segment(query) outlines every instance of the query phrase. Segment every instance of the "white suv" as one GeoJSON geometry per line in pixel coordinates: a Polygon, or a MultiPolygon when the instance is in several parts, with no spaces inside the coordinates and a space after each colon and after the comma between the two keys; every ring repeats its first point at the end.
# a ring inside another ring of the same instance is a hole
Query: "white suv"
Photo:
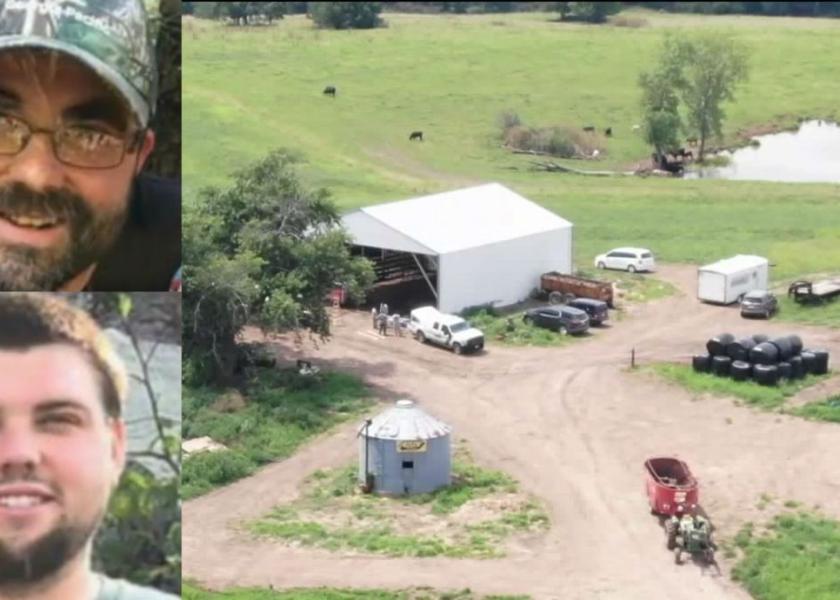
{"type": "Polygon", "coordinates": [[[642,248],[623,247],[614,249],[606,253],[597,256],[594,262],[595,266],[601,269],[610,269],[625,270],[629,272],[646,271],[655,271],[655,263],[653,255],[650,250],[642,248]]]}

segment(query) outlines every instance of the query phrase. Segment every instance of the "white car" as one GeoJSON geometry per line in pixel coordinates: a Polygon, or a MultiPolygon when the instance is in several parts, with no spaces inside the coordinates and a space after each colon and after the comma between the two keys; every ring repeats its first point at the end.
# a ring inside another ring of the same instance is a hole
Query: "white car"
{"type": "Polygon", "coordinates": [[[604,269],[610,269],[625,270],[632,273],[639,271],[655,271],[655,261],[653,255],[650,250],[642,248],[623,247],[621,248],[616,248],[604,254],[598,255],[595,259],[594,263],[597,268],[604,269]]]}

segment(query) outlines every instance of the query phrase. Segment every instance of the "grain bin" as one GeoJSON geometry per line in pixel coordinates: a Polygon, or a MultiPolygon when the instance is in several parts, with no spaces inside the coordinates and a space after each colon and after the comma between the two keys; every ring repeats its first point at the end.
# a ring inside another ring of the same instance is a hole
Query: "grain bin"
{"type": "Polygon", "coordinates": [[[364,423],[359,430],[359,481],[373,491],[380,494],[396,495],[428,493],[451,483],[451,464],[450,427],[421,410],[410,400],[398,400],[396,405],[364,423]]]}

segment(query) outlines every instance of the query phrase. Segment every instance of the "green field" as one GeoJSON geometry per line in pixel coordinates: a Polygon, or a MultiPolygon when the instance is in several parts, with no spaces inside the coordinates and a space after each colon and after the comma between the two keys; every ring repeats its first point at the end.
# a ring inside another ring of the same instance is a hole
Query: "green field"
{"type": "Polygon", "coordinates": [[[733,578],[742,583],[756,600],[835,600],[840,594],[840,522],[814,514],[803,512],[795,514],[786,513],[776,516],[764,532],[757,535],[752,524],[747,524],[735,538],[735,543],[744,555],[733,571],[733,578]]]}
{"type": "Polygon", "coordinates": [[[187,600],[480,600],[528,600],[531,596],[478,596],[468,589],[446,592],[438,591],[425,587],[395,591],[324,588],[298,588],[286,590],[271,590],[262,588],[234,589],[218,592],[207,591],[194,584],[185,584],[183,588],[183,597],[187,600]]]}
{"type": "Polygon", "coordinates": [[[640,121],[638,73],[651,65],[664,33],[711,28],[735,33],[751,50],[751,77],[727,111],[726,144],[752,130],[792,126],[799,117],[839,118],[840,78],[831,76],[840,60],[840,20],[671,15],[640,11],[645,27],[596,26],[550,22],[556,16],[536,13],[493,15],[385,15],[389,28],[358,31],[315,30],[303,16],[290,17],[273,27],[236,28],[188,18],[184,28],[184,183],[188,205],[194,202],[200,187],[227,183],[229,174],[279,146],[298,150],[308,159],[301,173],[310,184],[329,188],[339,206],[347,208],[496,180],[575,222],[575,259],[585,267],[596,253],[624,243],[650,247],[662,261],[706,262],[739,252],[767,255],[775,265],[775,279],[837,269],[840,264],[840,195],[837,185],[577,176],[531,171],[532,157],[511,154],[501,148],[496,117],[505,109],[515,110],[528,125],[613,126],[604,159],[583,168],[627,168],[651,153],[631,126],[640,121]],[[409,131],[424,130],[425,142],[408,142],[409,131]],[[339,88],[335,99],[320,94],[327,83],[339,88]]]}
{"type": "MultiPolygon", "coordinates": [[[[754,381],[736,381],[728,377],[721,377],[708,373],[700,373],[693,371],[691,365],[668,363],[656,363],[649,368],[666,379],[681,385],[691,391],[698,393],[708,393],[716,396],[737,398],[753,406],[766,410],[774,410],[783,408],[786,400],[805,388],[825,380],[827,375],[810,375],[798,380],[784,380],[776,386],[763,386],[754,381]]],[[[820,412],[808,412],[809,418],[819,418],[820,412]]],[[[795,411],[791,414],[800,414],[795,411]]]]}
{"type": "Polygon", "coordinates": [[[243,395],[231,390],[223,391],[205,387],[183,386],[183,439],[189,439],[207,436],[225,445],[229,450],[202,453],[185,459],[182,473],[181,497],[186,500],[249,475],[265,464],[288,457],[305,441],[337,424],[357,416],[372,404],[369,392],[358,378],[344,373],[323,373],[314,378],[300,376],[293,370],[263,371],[249,382],[243,395]],[[220,398],[238,396],[241,406],[219,405],[220,398]]]}

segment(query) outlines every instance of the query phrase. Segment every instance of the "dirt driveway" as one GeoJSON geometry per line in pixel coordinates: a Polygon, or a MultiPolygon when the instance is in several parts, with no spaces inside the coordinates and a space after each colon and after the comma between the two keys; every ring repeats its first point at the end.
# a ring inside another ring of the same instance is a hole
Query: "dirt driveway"
{"type": "Polygon", "coordinates": [[[631,347],[642,364],[657,360],[684,359],[702,351],[707,337],[725,331],[738,335],[799,333],[807,346],[828,348],[835,363],[840,357],[840,331],[740,319],[737,310],[701,305],[694,298],[695,267],[663,266],[658,276],[677,284],[681,295],[631,308],[627,317],[581,341],[562,348],[508,348],[490,345],[483,355],[459,357],[409,338],[377,337],[366,314],[342,312],[329,344],[299,349],[283,337],[278,353],[285,361],[307,356],[320,365],[359,373],[386,403],[407,396],[452,426],[457,439],[466,439],[478,463],[507,471],[546,503],[553,524],[547,535],[519,545],[501,560],[399,559],[333,553],[254,540],[236,528],[242,520],[262,515],[272,506],[294,498],[300,481],[315,469],[344,465],[355,458],[355,423],[313,441],[293,457],[267,467],[254,476],[185,504],[183,515],[184,575],[216,589],[234,586],[324,586],[382,588],[429,586],[440,589],[467,588],[482,594],[529,594],[536,598],[640,600],[746,599],[750,597],[729,579],[730,564],[719,554],[723,576],[690,563],[675,566],[656,518],[649,515],[643,488],[643,460],[652,455],[674,454],[686,460],[701,481],[701,503],[717,525],[719,538],[732,536],[745,521],[764,521],[773,511],[756,507],[762,494],[815,506],[840,519],[839,427],[735,406],[731,400],[693,397],[689,393],[647,375],[627,372],[631,347]]]}

